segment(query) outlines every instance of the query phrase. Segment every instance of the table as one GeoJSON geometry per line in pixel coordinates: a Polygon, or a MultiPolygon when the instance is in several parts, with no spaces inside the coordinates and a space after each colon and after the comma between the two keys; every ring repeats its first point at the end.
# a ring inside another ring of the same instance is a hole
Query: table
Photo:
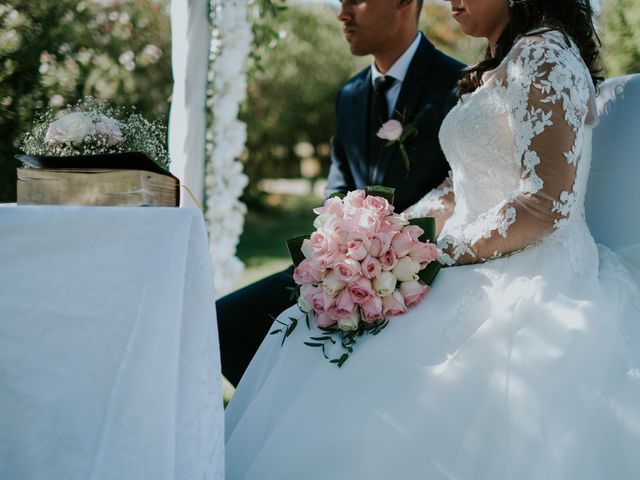
{"type": "Polygon", "coordinates": [[[0,478],[4,480],[105,480],[222,479],[224,475],[224,429],[219,354],[211,266],[202,212],[192,209],[158,208],[26,206],[2,205],[0,209],[0,478]]]}

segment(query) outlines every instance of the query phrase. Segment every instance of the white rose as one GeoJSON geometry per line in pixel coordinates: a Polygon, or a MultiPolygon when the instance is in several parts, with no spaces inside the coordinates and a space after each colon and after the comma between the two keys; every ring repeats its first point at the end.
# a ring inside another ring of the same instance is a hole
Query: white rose
{"type": "Polygon", "coordinates": [[[346,287],[347,283],[339,278],[335,271],[331,271],[330,273],[326,275],[321,285],[326,294],[332,297],[336,296],[342,289],[346,287]]]}
{"type": "Polygon", "coordinates": [[[338,328],[343,331],[354,331],[358,329],[359,322],[360,320],[360,316],[357,309],[348,317],[338,320],[338,328]]]}
{"type": "Polygon", "coordinates": [[[302,285],[300,288],[300,295],[298,299],[298,305],[303,312],[307,313],[312,310],[312,306],[307,302],[305,298],[311,289],[312,290],[316,288],[311,285],[302,285]]]}
{"type": "Polygon", "coordinates": [[[86,136],[91,136],[95,134],[95,127],[91,118],[88,114],[81,112],[73,112],[63,116],[49,125],[45,138],[45,143],[62,143],[81,142],[86,136]]]}
{"type": "Polygon", "coordinates": [[[392,272],[397,278],[397,280],[402,282],[406,281],[417,280],[419,276],[416,274],[420,271],[421,267],[420,263],[416,262],[408,256],[406,256],[399,259],[397,263],[392,272]]]}
{"type": "Polygon", "coordinates": [[[309,239],[304,239],[301,246],[301,251],[303,254],[306,259],[307,257],[307,259],[311,257],[313,253],[313,249],[311,243],[309,239]]]}
{"type": "Polygon", "coordinates": [[[377,277],[373,279],[373,286],[376,292],[380,297],[384,297],[392,294],[396,287],[397,279],[393,272],[386,271],[382,271],[377,277]]]}

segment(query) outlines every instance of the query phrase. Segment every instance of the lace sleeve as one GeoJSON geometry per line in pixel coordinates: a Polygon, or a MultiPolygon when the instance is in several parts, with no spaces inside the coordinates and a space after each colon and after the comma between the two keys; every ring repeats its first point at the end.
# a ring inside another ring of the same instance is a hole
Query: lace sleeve
{"type": "Polygon", "coordinates": [[[484,80],[494,82],[500,96],[507,105],[510,126],[515,139],[514,160],[520,175],[519,186],[510,196],[463,228],[461,236],[441,238],[440,242],[444,252],[443,261],[448,265],[480,262],[520,250],[546,237],[570,219],[577,203],[575,186],[585,146],[590,145],[585,139],[585,125],[594,121],[594,94],[590,75],[575,46],[558,32],[521,38],[493,78],[484,80]]]}
{"type": "Polygon", "coordinates": [[[405,210],[402,214],[406,219],[428,217],[426,216],[435,217],[437,234],[439,234],[443,225],[452,214],[455,206],[455,198],[450,172],[449,176],[437,187],[429,192],[416,203],[405,210]]]}

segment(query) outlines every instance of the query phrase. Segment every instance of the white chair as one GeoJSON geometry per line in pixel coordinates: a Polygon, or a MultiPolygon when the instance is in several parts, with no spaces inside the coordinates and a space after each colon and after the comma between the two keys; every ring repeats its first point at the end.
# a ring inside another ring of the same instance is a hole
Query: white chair
{"type": "Polygon", "coordinates": [[[607,80],[601,84],[597,104],[600,120],[593,133],[593,157],[586,198],[586,218],[592,233],[597,242],[615,250],[640,243],[640,151],[640,73],[607,80]]]}

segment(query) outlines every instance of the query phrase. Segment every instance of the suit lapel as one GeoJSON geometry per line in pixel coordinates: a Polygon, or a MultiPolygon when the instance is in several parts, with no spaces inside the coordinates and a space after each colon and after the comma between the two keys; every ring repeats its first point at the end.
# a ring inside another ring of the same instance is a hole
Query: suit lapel
{"type": "MultiPolygon", "coordinates": [[[[404,125],[412,122],[416,108],[421,97],[423,97],[425,89],[429,88],[428,84],[424,80],[428,73],[432,58],[436,48],[421,34],[421,40],[408,69],[404,80],[391,118],[401,121],[404,125]]],[[[373,185],[383,184],[392,160],[402,162],[398,145],[394,144],[395,145],[383,148],[375,168],[373,176],[373,185]]]]}

